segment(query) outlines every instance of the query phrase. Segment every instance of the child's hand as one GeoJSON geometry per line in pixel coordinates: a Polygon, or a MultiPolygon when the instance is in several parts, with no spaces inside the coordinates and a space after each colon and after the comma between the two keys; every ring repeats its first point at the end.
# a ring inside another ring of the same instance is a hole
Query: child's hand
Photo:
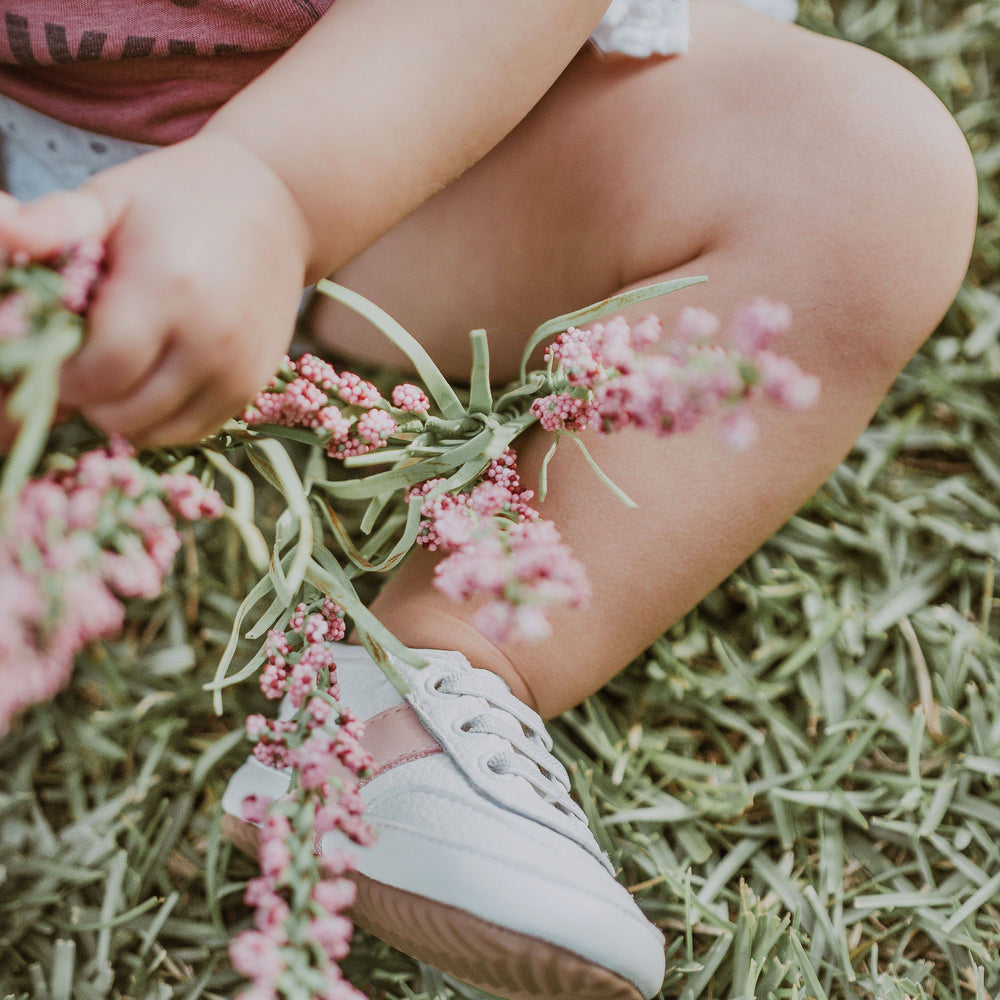
{"type": "Polygon", "coordinates": [[[290,341],[310,251],[308,230],[301,208],[276,174],[250,151],[228,137],[206,134],[99,173],[79,191],[52,194],[23,206],[0,201],[0,245],[9,254],[23,253],[41,260],[82,239],[96,239],[106,244],[108,273],[100,282],[89,311],[90,331],[86,345],[64,366],[61,399],[106,432],[118,432],[145,446],[199,440],[237,413],[274,372],[290,341]]]}

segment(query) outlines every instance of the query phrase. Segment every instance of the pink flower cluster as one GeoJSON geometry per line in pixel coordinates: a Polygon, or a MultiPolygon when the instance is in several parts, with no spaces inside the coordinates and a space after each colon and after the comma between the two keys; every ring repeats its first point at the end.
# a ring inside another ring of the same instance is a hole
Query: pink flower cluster
{"type": "Polygon", "coordinates": [[[371,756],[361,747],[360,739],[364,731],[363,723],[347,709],[335,709],[339,694],[333,644],[345,636],[343,610],[326,598],[319,609],[310,613],[306,604],[299,604],[292,614],[287,631],[270,630],[265,644],[266,660],[260,679],[261,690],[273,701],[288,696],[291,706],[298,711],[293,720],[269,719],[262,715],[253,715],[247,718],[247,733],[256,741],[253,751],[258,760],[270,767],[296,769],[304,789],[321,789],[331,773],[344,768],[355,774],[371,766],[371,756]],[[328,731],[331,719],[337,723],[336,733],[328,731]]]}
{"type": "Polygon", "coordinates": [[[194,521],[221,515],[222,499],[190,475],[159,476],[139,464],[131,447],[119,439],[102,448],[83,453],[72,466],[29,481],[5,517],[0,547],[0,731],[6,731],[15,715],[29,706],[49,699],[68,682],[75,656],[89,641],[117,634],[125,620],[121,598],[158,596],[180,544],[174,518],[194,521]]]}
{"type": "MultiPolygon", "coordinates": [[[[36,266],[31,273],[24,271],[14,280],[10,271],[4,277],[3,297],[0,303],[0,341],[25,337],[50,309],[59,307],[81,315],[88,305],[92,289],[99,274],[104,254],[103,246],[99,243],[87,241],[72,246],[48,267],[36,266]]],[[[15,268],[28,268],[28,260],[16,259],[15,268]]]]}
{"type": "MultiPolygon", "coordinates": [[[[305,354],[297,362],[286,358],[278,377],[258,395],[241,416],[250,425],[267,424],[314,429],[326,436],[328,455],[339,458],[361,455],[382,448],[397,429],[397,421],[387,409],[388,405],[374,385],[347,371],[339,373],[327,362],[311,354],[305,354]]],[[[423,414],[430,407],[427,397],[418,387],[403,383],[392,391],[392,405],[401,412],[423,414]]]]}
{"type": "Polygon", "coordinates": [[[261,827],[259,857],[261,875],[249,883],[244,900],[255,909],[255,930],[242,932],[231,942],[230,957],[235,969],[253,982],[241,1000],[270,1000],[307,995],[325,1000],[356,1000],[364,996],[344,980],[337,963],[347,955],[354,926],[342,912],[354,903],[356,888],[346,875],[355,865],[346,849],[318,851],[319,837],[337,830],[353,843],[368,845],[374,836],[364,818],[357,777],[371,767],[371,756],[359,745],[365,726],[352,712],[339,706],[333,644],[344,637],[343,611],[327,598],[317,607],[298,604],[285,631],[271,630],[266,643],[267,662],[260,683],[269,699],[288,698],[294,712],[290,719],[270,720],[260,715],[247,718],[247,732],[255,742],[254,755],[268,766],[292,769],[298,776],[298,791],[276,802],[250,795],[243,801],[244,818],[261,827]]]}
{"type": "Polygon", "coordinates": [[[86,241],[71,246],[57,264],[57,270],[62,280],[61,298],[64,308],[78,314],[83,314],[88,306],[91,294],[101,270],[104,257],[104,245],[94,241],[86,241]]]}
{"type": "Polygon", "coordinates": [[[727,406],[722,425],[723,436],[733,448],[746,448],[756,441],[757,430],[747,404],[759,394],[787,408],[803,410],[815,404],[819,391],[819,380],[802,372],[794,362],[769,350],[771,342],[788,328],[791,314],[785,305],[759,299],[738,310],[725,335],[726,347],[714,340],[719,327],[718,319],[704,309],[688,308],[680,314],[673,338],[655,356],[644,352],[663,332],[658,318],[652,314],[631,327],[621,316],[583,330],[570,327],[547,348],[545,357],[561,390],[535,400],[530,410],[546,430],[614,432],[629,427],[650,430],[661,436],[689,430],[704,417],[727,406]]]}
{"type": "Polygon", "coordinates": [[[285,800],[275,802],[248,796],[243,811],[246,820],[260,824],[259,859],[261,874],[249,882],[243,899],[254,908],[255,929],[238,933],[229,944],[230,961],[237,972],[251,980],[251,988],[241,993],[239,1000],[275,1000],[280,996],[291,998],[306,996],[320,1000],[364,1000],[364,995],[344,979],[338,964],[349,952],[354,924],[343,912],[356,901],[356,885],[346,876],[354,867],[353,859],[345,849],[318,854],[309,849],[313,825],[321,821],[315,796],[300,802],[285,800]],[[311,886],[306,894],[294,891],[301,886],[311,886]]]}
{"type": "Polygon", "coordinates": [[[435,586],[453,600],[462,601],[474,597],[486,598],[474,617],[475,626],[491,640],[502,643],[518,639],[537,641],[551,633],[546,611],[557,606],[581,607],[590,598],[590,587],[582,566],[572,555],[552,523],[543,519],[529,503],[534,493],[523,488],[517,472],[515,454],[509,447],[500,458],[492,460],[480,483],[468,492],[428,496],[443,480],[429,480],[408,492],[410,502],[420,498],[422,519],[417,543],[430,550],[450,553],[435,568],[435,586]]]}

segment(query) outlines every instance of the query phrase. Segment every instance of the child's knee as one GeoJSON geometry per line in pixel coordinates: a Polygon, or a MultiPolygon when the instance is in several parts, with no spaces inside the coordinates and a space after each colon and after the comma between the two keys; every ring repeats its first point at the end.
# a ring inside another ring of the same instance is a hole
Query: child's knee
{"type": "Polygon", "coordinates": [[[829,269],[825,279],[845,303],[852,336],[860,334],[868,343],[862,359],[892,373],[899,370],[938,324],[957,292],[967,270],[975,229],[977,209],[976,174],[967,142],[949,112],[917,78],[899,66],[866,50],[854,49],[857,66],[856,88],[846,90],[841,72],[835,75],[838,90],[829,97],[839,99],[837,130],[843,138],[837,188],[841,212],[829,214],[832,231],[815,235],[829,247],[829,269]]]}

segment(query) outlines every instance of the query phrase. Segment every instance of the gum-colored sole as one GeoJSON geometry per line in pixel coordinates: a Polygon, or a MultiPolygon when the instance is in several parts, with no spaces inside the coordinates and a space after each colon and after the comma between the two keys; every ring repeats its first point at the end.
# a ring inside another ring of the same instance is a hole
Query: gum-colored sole
{"type": "MultiPolygon", "coordinates": [[[[643,1000],[635,986],[611,971],[591,963],[569,951],[491,923],[459,909],[355,874],[359,896],[349,915],[360,926],[401,951],[463,981],[513,1000],[643,1000]]],[[[256,858],[258,829],[229,815],[223,818],[223,831],[242,851],[256,858]]]]}

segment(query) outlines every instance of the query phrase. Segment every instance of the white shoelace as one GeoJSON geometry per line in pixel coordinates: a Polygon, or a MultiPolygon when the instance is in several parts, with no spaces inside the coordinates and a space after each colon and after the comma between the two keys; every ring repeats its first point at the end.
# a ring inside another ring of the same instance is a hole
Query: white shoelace
{"type": "Polygon", "coordinates": [[[440,693],[459,696],[466,695],[482,698],[489,703],[491,710],[468,718],[461,726],[461,731],[494,735],[506,741],[512,749],[497,752],[487,759],[487,768],[496,775],[511,774],[524,778],[545,802],[589,827],[586,816],[570,795],[570,779],[564,767],[551,753],[552,741],[540,717],[511,694],[501,679],[485,671],[446,674],[434,686],[440,693]]]}

